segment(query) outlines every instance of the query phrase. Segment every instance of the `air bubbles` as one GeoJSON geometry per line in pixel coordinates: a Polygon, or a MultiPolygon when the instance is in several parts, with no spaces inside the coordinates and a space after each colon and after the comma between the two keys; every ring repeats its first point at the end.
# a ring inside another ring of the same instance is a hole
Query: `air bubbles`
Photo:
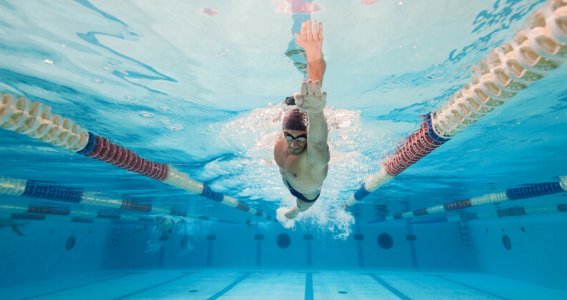
{"type": "Polygon", "coordinates": [[[219,52],[219,56],[226,57],[229,55],[230,51],[228,49],[224,48],[219,52]]]}
{"type": "Polygon", "coordinates": [[[162,121],[162,123],[168,130],[177,132],[183,130],[184,128],[181,124],[172,122],[170,119],[166,119],[162,121]]]}
{"type": "Polygon", "coordinates": [[[49,65],[53,65],[54,63],[54,61],[50,59],[45,59],[44,58],[43,63],[49,65]]]}
{"type": "Polygon", "coordinates": [[[441,71],[438,69],[433,69],[425,75],[426,78],[430,80],[440,80],[444,78],[445,76],[442,71],[441,71]]]}
{"type": "Polygon", "coordinates": [[[165,127],[168,129],[174,131],[180,131],[184,129],[184,127],[180,124],[173,124],[165,127]]]}
{"type": "Polygon", "coordinates": [[[146,111],[142,111],[139,115],[142,117],[147,118],[153,118],[155,117],[154,114],[151,113],[146,111]]]}
{"type": "Polygon", "coordinates": [[[121,61],[115,59],[109,58],[111,59],[107,59],[107,64],[102,68],[106,71],[111,72],[116,70],[120,71],[120,69],[121,61]]]}

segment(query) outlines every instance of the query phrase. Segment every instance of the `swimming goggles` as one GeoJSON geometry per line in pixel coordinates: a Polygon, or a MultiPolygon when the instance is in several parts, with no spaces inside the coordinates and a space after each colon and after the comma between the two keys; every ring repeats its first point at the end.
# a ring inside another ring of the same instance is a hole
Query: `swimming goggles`
{"type": "Polygon", "coordinates": [[[297,137],[295,137],[287,132],[284,131],[284,135],[287,142],[291,142],[295,140],[299,142],[305,142],[307,138],[307,135],[305,134],[300,135],[297,137]]]}

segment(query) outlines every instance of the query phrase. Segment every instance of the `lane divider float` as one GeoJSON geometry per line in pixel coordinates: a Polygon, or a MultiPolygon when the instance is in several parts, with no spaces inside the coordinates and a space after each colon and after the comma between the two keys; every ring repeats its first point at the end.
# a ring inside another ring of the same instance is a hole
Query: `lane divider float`
{"type": "Polygon", "coordinates": [[[506,102],[519,92],[543,77],[549,72],[559,67],[567,57],[567,0],[549,0],[543,7],[532,14],[528,23],[528,28],[517,33],[512,40],[493,50],[491,54],[477,65],[471,81],[458,91],[438,110],[426,115],[419,129],[408,137],[400,147],[383,162],[379,173],[367,176],[360,187],[344,204],[345,209],[350,207],[398,175],[419,160],[424,157],[485,115],[506,102]]]}
{"type": "MultiPolygon", "coordinates": [[[[157,217],[166,216],[180,217],[205,221],[211,220],[225,223],[238,224],[238,222],[216,218],[208,216],[191,214],[184,210],[177,208],[171,208],[156,206],[149,203],[143,203],[103,193],[85,191],[80,188],[74,188],[57,185],[49,182],[5,177],[0,177],[0,195],[11,196],[0,198],[0,213],[15,219],[46,219],[37,215],[51,215],[67,217],[88,218],[97,218],[119,220],[125,218],[130,221],[136,220],[140,217],[152,219],[157,217]],[[24,198],[31,198],[51,201],[59,205],[50,205],[27,203],[24,198]],[[60,204],[81,205],[99,210],[83,210],[62,206],[60,204]],[[13,197],[21,197],[26,204],[14,204],[13,197]],[[131,218],[133,214],[137,216],[131,218]]],[[[250,220],[245,223],[250,225],[250,220]]]]}
{"type": "MultiPolygon", "coordinates": [[[[396,213],[382,218],[371,221],[370,223],[406,219],[423,216],[427,216],[442,213],[448,213],[454,211],[482,205],[500,203],[500,202],[517,200],[538,197],[560,193],[567,192],[567,176],[560,176],[558,182],[547,182],[527,185],[521,187],[508,189],[503,192],[486,194],[468,199],[460,200],[434,206],[396,213]]],[[[510,214],[509,209],[503,209],[501,214],[510,214]]],[[[557,205],[555,211],[563,211],[561,205],[557,205]]],[[[513,208],[516,210],[522,210],[522,208],[513,208]]]]}
{"type": "Polygon", "coordinates": [[[105,138],[97,135],[84,129],[71,120],[51,113],[51,108],[47,105],[31,101],[24,97],[15,98],[12,94],[2,93],[0,104],[0,127],[12,131],[23,134],[58,147],[84,155],[168,184],[202,196],[227,206],[233,207],[250,214],[272,220],[273,218],[262,211],[251,207],[230,196],[212,190],[208,185],[191,179],[188,174],[181,172],[171,165],[147,160],[141,157],[134,152],[116,144],[105,138]]]}

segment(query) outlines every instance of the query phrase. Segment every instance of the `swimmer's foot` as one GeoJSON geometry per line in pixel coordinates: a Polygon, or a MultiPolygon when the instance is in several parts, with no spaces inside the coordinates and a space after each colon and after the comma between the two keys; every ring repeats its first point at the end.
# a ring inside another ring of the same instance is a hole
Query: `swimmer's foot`
{"type": "Polygon", "coordinates": [[[294,209],[284,208],[285,207],[281,207],[276,210],[276,219],[286,228],[292,228],[295,224],[295,220],[294,218],[298,215],[298,211],[294,213],[294,209]]]}
{"type": "Polygon", "coordinates": [[[284,214],[286,218],[291,220],[292,219],[296,218],[300,212],[296,205],[295,207],[291,208],[284,214]]]}

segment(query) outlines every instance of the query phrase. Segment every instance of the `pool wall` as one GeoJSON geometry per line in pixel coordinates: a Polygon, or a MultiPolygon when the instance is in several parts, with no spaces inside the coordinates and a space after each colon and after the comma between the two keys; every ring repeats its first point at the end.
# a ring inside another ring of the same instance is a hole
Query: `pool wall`
{"type": "MultiPolygon", "coordinates": [[[[7,226],[0,230],[0,261],[4,272],[0,272],[0,285],[8,285],[98,270],[174,269],[270,269],[274,270],[329,269],[390,269],[478,271],[564,290],[567,279],[567,260],[565,255],[567,219],[563,213],[543,215],[533,215],[496,219],[471,221],[466,223],[454,222],[411,223],[407,220],[361,225],[345,240],[338,240],[327,232],[310,232],[302,230],[285,230],[275,223],[273,228],[259,228],[243,225],[204,222],[198,231],[186,234],[172,234],[166,242],[161,243],[150,225],[97,223],[90,224],[46,221],[33,221],[19,229],[26,235],[19,236],[7,226]],[[391,236],[391,247],[383,249],[377,239],[384,234],[391,236]],[[149,245],[153,245],[154,251],[149,251],[149,245]]],[[[563,196],[554,196],[554,201],[560,201],[563,196]]]]}
{"type": "Polygon", "coordinates": [[[567,217],[564,213],[554,215],[541,215],[514,217],[501,220],[492,220],[472,222],[469,227],[475,250],[478,267],[481,271],[519,280],[526,281],[558,289],[567,290],[567,257],[564,252],[567,247],[567,217]],[[510,249],[506,248],[503,242],[504,236],[508,236],[510,249]]]}

